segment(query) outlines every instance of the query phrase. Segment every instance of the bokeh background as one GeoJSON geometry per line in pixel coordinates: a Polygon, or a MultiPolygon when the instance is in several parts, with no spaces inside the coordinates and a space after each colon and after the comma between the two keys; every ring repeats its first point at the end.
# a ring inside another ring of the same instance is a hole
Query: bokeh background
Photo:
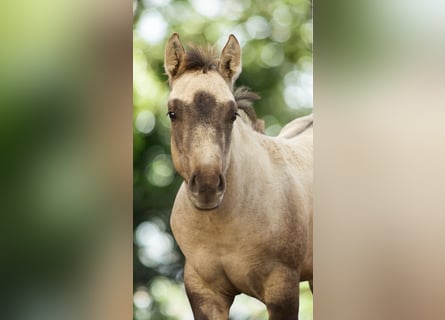
{"type": "MultiPolygon", "coordinates": [[[[175,278],[159,271],[161,264],[151,269],[143,266],[135,254],[135,270],[145,270],[133,289],[133,249],[140,248],[133,245],[133,133],[136,114],[133,110],[132,46],[140,8],[132,2],[118,0],[30,1],[0,1],[0,312],[0,319],[17,320],[119,320],[132,318],[136,299],[140,306],[162,309],[157,300],[172,301],[178,288],[175,278]],[[153,299],[150,279],[161,279],[158,292],[165,297],[153,299]]],[[[336,1],[318,0],[314,7],[314,110],[316,118],[314,164],[314,263],[315,281],[314,318],[336,320],[444,319],[445,271],[445,199],[444,194],[445,164],[445,89],[445,8],[442,0],[354,1],[336,1]]],[[[244,20],[231,21],[229,14],[210,18],[196,14],[189,21],[225,21],[234,26],[244,23],[252,16],[272,17],[275,2],[250,1],[244,20]]],[[[163,225],[148,213],[164,193],[158,193],[154,202],[144,201],[146,209],[136,208],[135,228],[145,221],[163,225]]],[[[240,80],[272,74],[273,68],[259,67],[252,77],[251,69],[262,63],[261,56],[257,55],[240,80]]],[[[185,42],[207,42],[198,32],[181,31],[185,42]]],[[[300,46],[300,19],[291,29],[292,46],[300,46]]],[[[158,44],[145,43],[141,50],[148,58],[152,50],[161,46],[162,39],[158,44]]],[[[250,39],[244,44],[245,52],[250,45],[276,41],[269,39],[250,39]]],[[[161,12],[169,33],[174,31],[162,10],[154,5],[146,8],[161,12]]],[[[160,65],[147,58],[147,75],[155,65],[162,74],[160,65]]],[[[298,113],[285,104],[269,106],[298,113]]],[[[298,10],[298,3],[277,2],[298,10]]],[[[284,59],[298,65],[297,58],[286,55],[284,59]]],[[[265,87],[250,83],[244,83],[259,91],[265,87]]],[[[280,115],[266,110],[262,115],[272,114],[279,121],[280,115]]],[[[163,304],[171,310],[182,304],[163,304]]],[[[156,136],[160,121],[156,120],[156,129],[150,134],[156,136]]],[[[189,11],[184,9],[177,14],[177,19],[189,11]]],[[[142,140],[151,141],[152,136],[142,136],[142,140]]],[[[223,37],[228,28],[214,38],[223,37]]],[[[163,242],[171,246],[171,239],[163,242]]]]}
{"type": "MultiPolygon", "coordinates": [[[[276,135],[285,123],[294,118],[312,112],[312,1],[304,0],[270,1],[231,0],[187,1],[161,0],[141,0],[133,2],[133,121],[134,241],[134,320],[155,319],[192,319],[191,311],[186,298],[182,280],[183,256],[176,245],[169,226],[169,219],[173,201],[182,179],[175,171],[170,158],[170,123],[166,113],[167,98],[169,90],[163,68],[163,53],[165,43],[173,32],[178,32],[185,46],[190,43],[205,45],[209,43],[221,50],[231,33],[237,37],[242,47],[243,71],[236,84],[248,86],[263,98],[254,105],[259,117],[265,120],[267,135],[276,135]]],[[[231,319],[268,319],[264,305],[255,299],[242,295],[237,297],[231,309],[231,319]]],[[[302,296],[300,319],[312,319],[312,297],[305,282],[302,286],[302,296]]]]}

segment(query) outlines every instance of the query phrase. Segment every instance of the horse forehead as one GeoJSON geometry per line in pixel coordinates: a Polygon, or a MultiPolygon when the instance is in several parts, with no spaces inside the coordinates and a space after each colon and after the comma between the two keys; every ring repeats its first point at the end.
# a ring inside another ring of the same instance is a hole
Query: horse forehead
{"type": "Polygon", "coordinates": [[[186,73],[174,81],[169,99],[178,99],[186,103],[191,103],[194,101],[196,93],[201,92],[205,92],[213,96],[216,102],[226,102],[234,99],[231,91],[226,83],[220,75],[216,72],[209,72],[205,73],[201,72],[196,72],[192,73],[186,73]]]}

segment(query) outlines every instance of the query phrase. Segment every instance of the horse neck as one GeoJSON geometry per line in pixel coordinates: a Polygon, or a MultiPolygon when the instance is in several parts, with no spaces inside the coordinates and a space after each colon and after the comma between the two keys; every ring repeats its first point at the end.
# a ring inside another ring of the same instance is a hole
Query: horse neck
{"type": "Polygon", "coordinates": [[[239,200],[250,195],[247,193],[255,192],[255,186],[258,182],[258,178],[270,174],[269,161],[269,156],[263,145],[265,137],[252,129],[251,125],[244,122],[241,118],[233,127],[230,156],[230,161],[226,175],[229,194],[231,202],[235,199],[239,200]]]}

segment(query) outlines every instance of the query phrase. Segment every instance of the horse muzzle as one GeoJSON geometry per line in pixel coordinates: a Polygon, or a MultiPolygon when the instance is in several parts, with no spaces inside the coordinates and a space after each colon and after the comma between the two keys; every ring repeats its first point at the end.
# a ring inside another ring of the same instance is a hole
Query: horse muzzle
{"type": "Polygon", "coordinates": [[[210,169],[204,170],[196,170],[192,175],[188,183],[189,197],[191,201],[198,209],[205,210],[210,210],[219,207],[223,199],[226,185],[224,176],[220,172],[219,170],[214,170],[210,169]]]}

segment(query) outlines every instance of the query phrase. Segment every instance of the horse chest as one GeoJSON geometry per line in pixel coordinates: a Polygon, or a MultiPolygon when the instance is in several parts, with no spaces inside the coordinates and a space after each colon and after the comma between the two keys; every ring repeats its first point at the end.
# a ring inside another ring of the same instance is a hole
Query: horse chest
{"type": "MultiPolygon", "coordinates": [[[[172,213],[172,227],[174,235],[180,247],[186,258],[187,264],[190,264],[204,281],[213,287],[224,288],[229,292],[242,292],[260,298],[263,290],[263,285],[274,268],[281,266],[296,270],[302,262],[307,242],[307,233],[305,219],[297,218],[296,214],[283,214],[282,208],[277,207],[275,202],[263,203],[261,208],[251,212],[246,208],[238,210],[244,214],[231,215],[226,212],[198,212],[189,208],[186,201],[178,201],[172,213]]],[[[284,200],[278,202],[285,204],[284,200]]]]}
{"type": "Polygon", "coordinates": [[[187,258],[187,262],[191,264],[203,280],[212,287],[223,288],[227,291],[237,293],[242,292],[260,298],[263,290],[263,285],[269,273],[277,262],[276,258],[270,256],[264,248],[245,246],[239,243],[237,247],[232,247],[232,251],[227,248],[217,248],[212,245],[202,247],[194,252],[192,255],[187,258]]]}
{"type": "MultiPolygon", "coordinates": [[[[267,231],[260,231],[253,225],[224,226],[212,226],[202,222],[193,225],[193,229],[184,236],[178,235],[178,242],[187,260],[194,268],[205,282],[217,287],[223,287],[230,291],[242,292],[259,298],[263,289],[263,285],[271,271],[278,265],[287,265],[291,268],[295,268],[299,263],[296,258],[299,251],[297,242],[282,238],[282,233],[267,231]]],[[[192,225],[188,225],[189,229],[192,225]]]]}
{"type": "Polygon", "coordinates": [[[244,219],[238,216],[235,220],[220,218],[224,215],[217,216],[210,214],[205,215],[201,213],[196,216],[183,214],[182,210],[174,210],[172,216],[172,229],[178,243],[186,258],[195,260],[214,261],[214,264],[220,263],[231,266],[233,264],[245,263],[246,267],[272,260],[282,260],[292,265],[295,255],[304,250],[307,234],[303,223],[294,219],[277,219],[275,215],[263,215],[256,213],[255,217],[248,216],[244,219]],[[221,262],[222,257],[224,262],[221,262]]]}

